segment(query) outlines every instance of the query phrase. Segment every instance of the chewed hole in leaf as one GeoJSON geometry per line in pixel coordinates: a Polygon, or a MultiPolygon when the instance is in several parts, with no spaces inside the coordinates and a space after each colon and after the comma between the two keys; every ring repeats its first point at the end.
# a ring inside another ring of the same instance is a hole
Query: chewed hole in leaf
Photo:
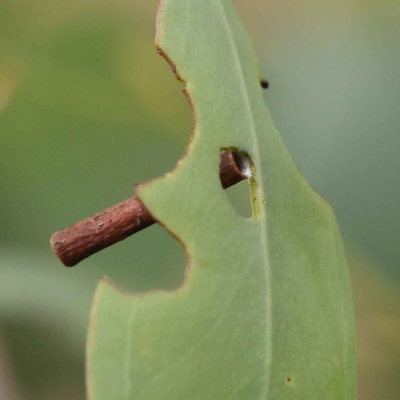
{"type": "MultiPolygon", "coordinates": [[[[149,229],[145,229],[135,236],[108,248],[102,255],[107,261],[106,266],[102,268],[101,273],[110,277],[115,283],[119,287],[126,291],[133,293],[141,293],[152,290],[174,290],[180,287],[184,279],[188,263],[188,258],[184,248],[181,243],[159,224],[156,224],[149,229]],[[118,268],[113,260],[116,259],[120,260],[118,268]]],[[[93,257],[100,257],[96,255],[93,257]]]]}
{"type": "Polygon", "coordinates": [[[254,174],[255,176],[254,165],[250,156],[245,152],[232,148],[230,149],[222,149],[221,153],[228,151],[233,151],[234,160],[237,167],[240,172],[245,179],[234,185],[226,189],[225,192],[228,199],[235,211],[244,218],[251,218],[254,213],[252,202],[252,198],[256,197],[252,191],[254,187],[254,174]]]}
{"type": "Polygon", "coordinates": [[[245,218],[252,218],[252,208],[251,201],[250,186],[248,181],[244,180],[233,186],[225,190],[225,192],[231,204],[238,214],[245,218]]]}

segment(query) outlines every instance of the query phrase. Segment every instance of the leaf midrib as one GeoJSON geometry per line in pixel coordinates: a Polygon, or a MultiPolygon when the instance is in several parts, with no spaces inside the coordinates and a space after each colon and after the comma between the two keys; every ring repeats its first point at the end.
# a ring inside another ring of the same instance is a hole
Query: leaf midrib
{"type": "MultiPolygon", "coordinates": [[[[269,298],[266,297],[267,321],[267,348],[268,350],[266,358],[266,377],[264,389],[260,398],[261,399],[267,399],[271,372],[272,356],[272,331],[271,327],[272,313],[272,301],[270,265],[268,246],[268,239],[266,227],[266,212],[265,211],[260,213],[261,225],[262,253],[265,267],[265,277],[269,298]]],[[[254,139],[256,156],[257,160],[260,160],[260,153],[254,118],[250,102],[249,95],[245,82],[243,70],[236,44],[227,15],[221,0],[218,0],[217,3],[222,16],[222,21],[228,36],[238,73],[240,85],[240,90],[242,91],[250,124],[250,131],[254,139]]],[[[259,187],[262,193],[264,193],[263,188],[262,172],[260,167],[260,169],[256,171],[259,178],[257,181],[259,187]]]]}

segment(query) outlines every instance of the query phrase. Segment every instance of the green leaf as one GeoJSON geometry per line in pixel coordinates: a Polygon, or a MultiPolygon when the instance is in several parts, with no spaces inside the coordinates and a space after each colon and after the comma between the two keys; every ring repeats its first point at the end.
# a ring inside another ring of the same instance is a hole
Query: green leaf
{"type": "Polygon", "coordinates": [[[88,391],[90,400],[182,400],[251,400],[256,399],[281,400],[353,400],[355,396],[355,330],[350,284],[342,242],[335,218],[329,205],[304,180],[290,156],[273,124],[263,100],[256,57],[249,39],[228,0],[165,0],[159,8],[156,44],[169,60],[180,79],[186,83],[186,91],[191,101],[195,122],[194,135],[186,154],[173,171],[162,178],[140,185],[136,193],[158,221],[182,243],[187,252],[189,263],[184,283],[175,291],[131,295],[123,292],[105,279],[99,285],[94,303],[88,346],[88,391]],[[218,170],[220,150],[234,148],[250,155],[251,173],[250,183],[253,217],[245,220],[235,212],[220,184],[218,170]]]}

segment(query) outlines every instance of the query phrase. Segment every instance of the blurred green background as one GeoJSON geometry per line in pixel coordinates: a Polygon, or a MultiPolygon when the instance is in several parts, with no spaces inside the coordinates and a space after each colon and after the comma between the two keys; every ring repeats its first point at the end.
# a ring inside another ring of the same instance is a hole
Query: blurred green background
{"type": "MultiPolygon", "coordinates": [[[[186,147],[191,134],[191,115],[184,96],[167,63],[157,55],[154,47],[155,21],[158,0],[34,0],[0,0],[0,398],[13,400],[84,399],[84,352],[86,329],[91,300],[98,280],[105,274],[127,290],[176,287],[181,280],[186,258],[181,246],[157,225],[92,257],[73,269],[64,269],[51,252],[49,238],[53,232],[131,196],[135,182],[158,176],[172,169],[186,147]]],[[[265,98],[276,124],[304,175],[330,202],[335,210],[344,235],[352,274],[359,340],[359,400],[400,399],[400,178],[400,76],[400,2],[396,0],[305,0],[298,2],[287,0],[234,0],[235,5],[250,34],[259,56],[262,75],[271,82],[265,98]]],[[[247,188],[243,186],[231,190],[232,200],[242,212],[248,207],[247,188]]]]}

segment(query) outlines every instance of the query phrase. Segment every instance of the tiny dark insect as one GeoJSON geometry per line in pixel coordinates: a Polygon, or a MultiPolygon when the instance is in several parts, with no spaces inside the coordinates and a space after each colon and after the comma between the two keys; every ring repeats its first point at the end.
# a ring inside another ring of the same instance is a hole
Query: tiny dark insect
{"type": "Polygon", "coordinates": [[[269,86],[269,82],[267,80],[263,79],[261,79],[260,82],[261,86],[263,89],[267,89],[269,86]]]}

